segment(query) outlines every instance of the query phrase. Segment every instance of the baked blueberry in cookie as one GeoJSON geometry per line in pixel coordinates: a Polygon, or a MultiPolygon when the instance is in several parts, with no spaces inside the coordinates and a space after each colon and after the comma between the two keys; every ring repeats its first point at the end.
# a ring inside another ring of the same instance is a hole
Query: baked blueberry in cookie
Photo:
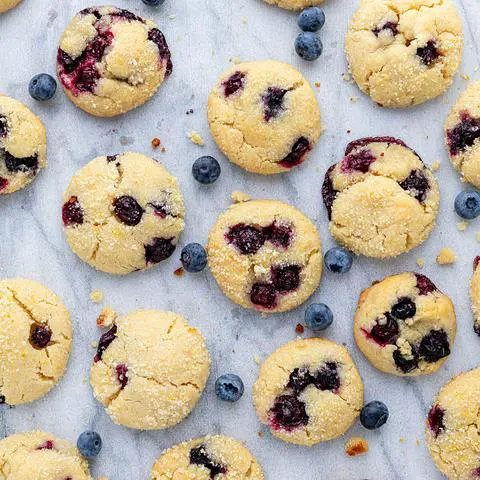
{"type": "Polygon", "coordinates": [[[47,165],[46,152],[46,130],[40,119],[29,110],[26,106],[14,99],[0,94],[0,195],[14,192],[25,187],[33,181],[40,170],[47,165]]]}
{"type": "Polygon", "coordinates": [[[346,37],[346,53],[353,78],[361,90],[381,106],[392,108],[403,108],[423,103],[444,93],[450,86],[461,62],[463,43],[463,31],[460,17],[456,8],[450,0],[435,1],[427,0],[417,0],[413,2],[400,2],[396,0],[361,0],[359,7],[352,19],[346,37]]]}
{"type": "Polygon", "coordinates": [[[359,348],[371,363],[379,370],[396,375],[423,375],[435,372],[450,354],[455,339],[456,323],[454,308],[449,298],[438,290],[426,276],[413,273],[404,273],[383,279],[361,293],[354,322],[355,339],[359,348]]]}
{"type": "Polygon", "coordinates": [[[304,302],[315,290],[319,283],[322,270],[321,245],[317,230],[311,222],[298,210],[281,202],[265,200],[259,200],[235,204],[217,220],[209,235],[208,252],[208,260],[212,273],[226,295],[233,301],[245,307],[273,313],[290,310],[304,302]]]}
{"type": "Polygon", "coordinates": [[[323,201],[330,221],[330,230],[334,238],[347,249],[355,253],[377,258],[393,257],[408,251],[422,243],[429,235],[433,229],[439,205],[439,192],[437,183],[430,170],[422,161],[418,154],[400,140],[392,137],[368,137],[351,142],[347,147],[343,159],[328,169],[325,176],[322,188],[323,201]]]}
{"type": "Polygon", "coordinates": [[[363,385],[357,370],[345,348],[330,341],[318,338],[296,340],[286,344],[270,355],[261,367],[258,378],[253,388],[253,396],[257,413],[262,423],[266,424],[274,435],[287,442],[305,445],[311,445],[341,436],[354,423],[358,416],[363,403],[363,385]]]}
{"type": "Polygon", "coordinates": [[[75,105],[93,115],[104,117],[120,115],[146,102],[155,92],[166,76],[172,72],[171,55],[164,35],[152,21],[144,19],[126,10],[108,6],[84,9],[76,15],[62,35],[57,55],[57,72],[65,92],[75,105]]]}
{"type": "Polygon", "coordinates": [[[62,218],[68,242],[74,252],[83,260],[99,270],[114,274],[125,274],[153,266],[167,259],[173,254],[184,225],[184,206],[181,193],[175,180],[162,165],[150,158],[136,153],[129,152],[120,155],[99,157],[93,160],[84,167],[73,177],[65,194],[62,210],[62,218]]]}
{"type": "Polygon", "coordinates": [[[271,174],[285,172],[304,162],[319,138],[321,129],[319,106],[311,87],[302,75],[290,65],[274,61],[259,61],[238,64],[223,74],[211,92],[208,103],[208,117],[210,129],[217,144],[230,161],[251,172],[263,174],[271,174]]]}

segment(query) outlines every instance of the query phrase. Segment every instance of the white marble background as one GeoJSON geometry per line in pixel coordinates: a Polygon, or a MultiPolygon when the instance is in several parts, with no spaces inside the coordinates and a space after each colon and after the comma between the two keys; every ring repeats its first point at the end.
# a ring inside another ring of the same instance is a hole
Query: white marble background
{"type": "MultiPolygon", "coordinates": [[[[116,120],[95,119],[75,108],[59,90],[54,100],[40,105],[28,96],[28,82],[34,74],[45,71],[54,74],[57,42],[64,27],[78,10],[92,5],[88,0],[26,0],[16,9],[0,17],[0,91],[27,103],[45,122],[48,130],[49,166],[28,189],[0,199],[0,277],[23,276],[39,280],[59,294],[72,312],[75,332],[73,352],[65,378],[46,398],[27,406],[0,409],[0,435],[39,428],[74,441],[82,430],[93,428],[101,433],[105,446],[100,456],[91,464],[94,475],[107,474],[111,480],[147,480],[152,463],[164,448],[192,437],[219,432],[232,435],[246,442],[263,466],[268,480],[300,479],[359,480],[407,479],[434,480],[442,478],[430,460],[423,438],[424,419],[433,394],[453,375],[479,364],[480,339],[473,334],[467,290],[473,256],[480,251],[474,232],[480,229],[480,220],[471,222],[467,232],[458,232],[452,200],[463,186],[450,165],[442,144],[442,124],[452,102],[468,82],[459,77],[445,97],[405,112],[380,109],[341,78],[346,69],[342,43],[348,20],[358,1],[332,0],[325,4],[327,22],[321,33],[325,54],[312,65],[299,60],[292,48],[297,31],[295,15],[269,6],[258,0],[167,0],[162,9],[150,9],[138,0],[116,0],[117,5],[156,19],[167,38],[173,52],[174,73],[150,103],[116,120]],[[264,356],[295,336],[295,324],[303,319],[304,308],[266,319],[231,304],[221,293],[207,269],[203,274],[174,277],[180,251],[158,268],[119,279],[95,271],[72,255],[63,236],[60,215],[61,196],[74,172],[97,155],[132,150],[153,155],[150,142],[157,135],[168,152],[155,154],[179,180],[185,196],[188,216],[182,244],[192,241],[206,242],[208,230],[219,213],[228,206],[231,190],[242,190],[256,197],[275,197],[293,203],[311,217],[319,227],[325,248],[333,246],[319,192],[326,167],[340,158],[348,140],[371,135],[400,136],[428,162],[442,161],[438,177],[443,198],[437,227],[423,247],[392,261],[357,259],[350,273],[341,277],[326,273],[314,300],[330,304],[336,320],[325,336],[348,345],[365,382],[366,400],[381,399],[389,406],[391,416],[387,425],[378,432],[367,432],[358,424],[344,438],[310,448],[291,446],[272,438],[267,432],[263,438],[251,402],[251,387],[258,369],[253,357],[264,356]],[[122,313],[138,308],[172,309],[182,314],[205,333],[213,360],[211,376],[203,397],[190,417],[174,429],[156,432],[136,432],[114,425],[94,399],[87,379],[93,353],[91,344],[100,336],[94,321],[100,309],[89,300],[89,293],[97,287],[104,291],[107,303],[122,313]],[[326,130],[308,162],[287,175],[264,178],[248,174],[228,163],[218,152],[208,132],[205,109],[208,91],[233,56],[244,60],[273,58],[293,63],[313,82],[321,82],[318,94],[326,130]],[[426,258],[425,273],[455,301],[458,318],[458,338],[450,358],[442,370],[432,377],[406,380],[381,374],[368,364],[352,342],[352,318],[360,290],[382,276],[416,268],[417,257],[426,258]],[[217,375],[231,371],[242,375],[247,392],[238,404],[224,404],[216,398],[212,386],[217,375]],[[203,153],[218,156],[224,172],[217,183],[205,189],[191,178],[191,163],[203,153]],[[344,456],[344,440],[355,433],[365,436],[371,445],[369,455],[352,459],[344,456]],[[459,254],[456,266],[438,267],[433,260],[443,246],[450,246],[459,254]],[[203,148],[191,144],[185,134],[196,129],[207,141],[203,148]],[[349,101],[350,96],[361,96],[356,104],[349,101]],[[194,115],[185,114],[192,107],[194,115]]],[[[466,44],[461,72],[478,79],[480,36],[478,28],[479,0],[456,0],[465,24],[466,44]]]]}

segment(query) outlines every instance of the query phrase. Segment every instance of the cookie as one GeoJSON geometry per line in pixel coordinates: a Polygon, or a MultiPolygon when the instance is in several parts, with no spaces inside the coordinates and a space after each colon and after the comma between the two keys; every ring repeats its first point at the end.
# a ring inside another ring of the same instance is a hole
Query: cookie
{"type": "Polygon", "coordinates": [[[123,154],[110,156],[101,156],[91,161],[74,175],[64,196],[64,203],[62,209],[62,217],[67,240],[73,251],[84,261],[97,269],[108,273],[121,275],[148,268],[170,257],[175,249],[180,235],[184,227],[184,205],[182,196],[176,181],[160,163],[148,157],[137,153],[128,152],[123,154]]]}
{"type": "Polygon", "coordinates": [[[403,108],[423,103],[444,93],[452,83],[455,74],[460,66],[463,46],[463,34],[461,21],[457,10],[449,0],[361,0],[359,8],[354,15],[346,36],[346,53],[352,75],[359,88],[381,106],[393,108],[403,108]]]}
{"type": "Polygon", "coordinates": [[[480,404],[480,369],[478,368],[462,373],[455,377],[442,388],[434,400],[426,422],[426,433],[427,445],[431,455],[438,469],[450,480],[474,480],[480,477],[480,438],[477,427],[480,404]]]}
{"type": "Polygon", "coordinates": [[[273,5],[289,10],[300,10],[308,7],[322,4],[325,0],[263,0],[267,3],[273,5]]]}
{"type": "Polygon", "coordinates": [[[470,283],[470,294],[471,304],[474,316],[474,330],[480,337],[480,268],[478,268],[480,263],[480,257],[476,256],[474,260],[473,267],[474,271],[470,283]]]}
{"type": "Polygon", "coordinates": [[[192,327],[179,314],[152,310],[140,310],[115,320],[113,326],[100,339],[91,372],[90,381],[96,398],[103,404],[107,412],[116,423],[131,428],[146,430],[169,428],[181,422],[191,411],[198,401],[208,379],[210,362],[208,351],[203,337],[198,330],[192,327]]]}
{"type": "Polygon", "coordinates": [[[246,448],[238,441],[232,438],[221,435],[216,435],[191,440],[175,446],[164,452],[154,465],[151,474],[151,480],[185,479],[192,480],[207,480],[221,478],[227,480],[263,480],[264,476],[260,467],[256,460],[246,448]]]}
{"type": "Polygon", "coordinates": [[[18,433],[10,436],[0,441],[0,474],[2,479],[9,480],[68,480],[92,480],[90,475],[87,461],[82,457],[78,451],[70,442],[56,438],[51,434],[39,431],[33,431],[26,433],[18,433]]]}
{"type": "Polygon", "coordinates": [[[325,177],[322,190],[323,199],[330,221],[330,231],[334,238],[349,250],[369,257],[382,258],[394,257],[412,249],[427,239],[434,226],[439,206],[439,191],[437,183],[429,168],[424,164],[418,154],[411,149],[403,141],[390,137],[362,138],[352,142],[347,146],[343,160],[329,168],[325,177]]]}
{"type": "Polygon", "coordinates": [[[57,55],[57,74],[68,97],[76,106],[93,115],[101,117],[110,117],[122,114],[143,104],[153,96],[162,82],[172,71],[172,65],[170,51],[164,36],[153,21],[144,19],[129,11],[110,6],[85,8],[75,16],[62,35],[57,55]]]}
{"type": "Polygon", "coordinates": [[[480,81],[473,83],[463,92],[455,105],[450,112],[445,124],[445,141],[450,158],[454,166],[462,175],[466,181],[480,188],[480,81]]]}
{"type": "Polygon", "coordinates": [[[22,0],[0,0],[0,13],[3,13],[17,6],[22,0]]]}
{"type": "Polygon", "coordinates": [[[307,300],[319,286],[322,272],[322,253],[320,237],[316,228],[310,220],[297,209],[283,202],[272,200],[253,200],[232,205],[228,210],[221,215],[210,231],[208,245],[208,261],[212,274],[225,294],[229,299],[245,308],[253,308],[267,313],[283,312],[295,308],[307,300]]]}
{"type": "Polygon", "coordinates": [[[414,376],[435,373],[443,364],[450,353],[454,343],[456,331],[456,320],[454,307],[450,299],[436,288],[434,284],[424,275],[409,272],[387,277],[361,293],[354,321],[354,335],[358,347],[374,367],[383,372],[401,376],[414,376]]]}
{"type": "Polygon", "coordinates": [[[363,384],[359,374],[346,348],[328,340],[319,338],[297,339],[284,345],[269,356],[261,366],[259,375],[253,387],[253,398],[257,413],[261,422],[269,427],[273,435],[287,442],[309,446],[339,437],[351,427],[358,417],[363,404],[363,384]]]}
{"type": "Polygon", "coordinates": [[[0,281],[0,321],[2,325],[0,333],[0,403],[15,405],[31,402],[47,394],[58,382],[63,375],[70,353],[72,330],[69,313],[59,298],[51,291],[38,282],[20,278],[0,281]]]}
{"type": "Polygon", "coordinates": [[[20,102],[12,98],[0,94],[0,195],[14,192],[25,187],[33,181],[40,169],[47,166],[47,141],[45,127],[39,118],[20,102]]]}
{"type": "Polygon", "coordinates": [[[319,105],[312,89],[306,79],[294,68],[290,65],[276,61],[257,61],[234,65],[222,75],[210,94],[208,101],[208,120],[213,139],[230,161],[250,172],[262,174],[272,174],[285,172],[302,163],[319,138],[321,130],[319,105]]]}

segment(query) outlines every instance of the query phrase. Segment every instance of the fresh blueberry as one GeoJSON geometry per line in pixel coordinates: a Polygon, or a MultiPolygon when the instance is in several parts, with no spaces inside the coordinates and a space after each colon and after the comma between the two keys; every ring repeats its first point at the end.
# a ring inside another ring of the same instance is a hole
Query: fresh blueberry
{"type": "Polygon", "coordinates": [[[182,264],[186,271],[191,272],[198,272],[202,271],[205,267],[207,263],[207,254],[203,246],[197,243],[190,243],[185,246],[182,250],[180,259],[182,264]]]}
{"type": "Polygon", "coordinates": [[[309,61],[314,61],[321,55],[323,50],[323,46],[321,41],[315,33],[311,32],[301,32],[297,37],[295,41],[295,49],[298,55],[303,59],[309,61]]]}
{"type": "Polygon", "coordinates": [[[454,204],[456,213],[461,217],[470,220],[475,218],[480,215],[480,193],[474,190],[464,190],[457,195],[455,199],[455,204],[454,204]]]}
{"type": "Polygon", "coordinates": [[[320,30],[324,26],[325,22],[325,13],[321,8],[317,7],[311,7],[302,11],[298,16],[297,23],[301,30],[308,32],[315,32],[320,30]]]}
{"type": "Polygon", "coordinates": [[[102,446],[102,442],[101,438],[99,434],[93,431],[84,431],[79,437],[77,441],[77,447],[80,452],[84,457],[89,458],[96,457],[100,453],[102,446]]]}
{"type": "Polygon", "coordinates": [[[332,324],[333,320],[333,314],[330,308],[326,305],[322,303],[312,303],[307,309],[305,313],[305,321],[307,326],[313,330],[323,330],[327,328],[332,324]]]}
{"type": "Polygon", "coordinates": [[[341,247],[333,247],[326,252],[324,259],[326,267],[333,273],[344,273],[348,272],[351,268],[353,261],[353,256],[350,252],[345,249],[341,247]]]}
{"type": "Polygon", "coordinates": [[[204,156],[197,159],[194,163],[192,167],[192,173],[194,177],[199,183],[206,184],[211,184],[215,182],[218,178],[221,172],[220,164],[216,159],[210,156],[204,156]]]}
{"type": "Polygon", "coordinates": [[[36,75],[32,78],[29,84],[29,93],[35,100],[42,101],[50,100],[54,96],[56,92],[57,86],[57,82],[51,75],[44,73],[36,75]]]}
{"type": "Polygon", "coordinates": [[[142,0],[143,3],[149,6],[157,6],[161,5],[166,1],[164,0],[142,0]]]}
{"type": "Polygon", "coordinates": [[[216,380],[215,387],[215,392],[217,396],[221,399],[225,401],[231,402],[235,402],[239,400],[242,396],[244,392],[244,385],[241,379],[237,375],[233,374],[226,374],[221,376],[216,380]]]}
{"type": "Polygon", "coordinates": [[[387,421],[389,416],[388,408],[383,402],[377,401],[372,401],[364,406],[361,411],[360,416],[360,420],[362,424],[366,429],[373,430],[377,429],[384,425],[387,421]]]}

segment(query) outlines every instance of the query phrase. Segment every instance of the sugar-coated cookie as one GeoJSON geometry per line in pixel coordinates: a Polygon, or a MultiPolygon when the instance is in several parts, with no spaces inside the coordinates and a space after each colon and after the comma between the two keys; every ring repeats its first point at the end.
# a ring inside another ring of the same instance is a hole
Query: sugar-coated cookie
{"type": "Polygon", "coordinates": [[[22,0],[0,0],[0,13],[3,13],[17,6],[22,0]]]}
{"type": "Polygon", "coordinates": [[[289,10],[300,10],[308,7],[322,4],[325,0],[263,0],[267,3],[273,5],[289,10]]]}

